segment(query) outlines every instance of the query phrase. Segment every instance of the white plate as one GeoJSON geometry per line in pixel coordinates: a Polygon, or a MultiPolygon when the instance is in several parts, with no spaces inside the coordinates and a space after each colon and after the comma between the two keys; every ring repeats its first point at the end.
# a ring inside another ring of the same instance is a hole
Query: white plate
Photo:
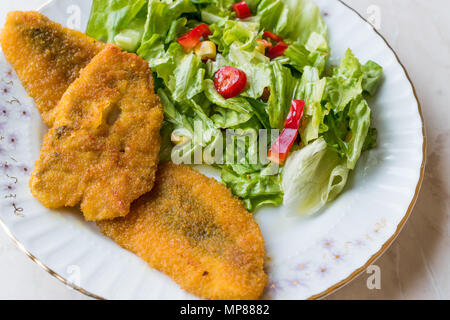
{"type": "MultiPolygon", "coordinates": [[[[353,11],[337,0],[316,0],[325,16],[329,31],[333,62],[338,62],[348,47],[363,61],[370,59],[382,64],[385,72],[385,80],[375,100],[370,103],[373,113],[373,121],[379,132],[379,147],[363,155],[351,177],[343,194],[319,215],[309,218],[284,218],[277,209],[265,209],[255,214],[263,233],[270,262],[267,267],[270,279],[263,298],[292,299],[319,298],[347,283],[384,252],[400,231],[411,211],[417,196],[423,176],[425,145],[424,129],[419,107],[411,82],[392,49],[372,27],[353,11]]],[[[48,210],[32,197],[28,188],[29,174],[38,155],[41,142],[46,130],[32,100],[28,97],[10,66],[0,53],[0,209],[0,218],[4,227],[26,253],[59,279],[88,295],[110,299],[181,299],[194,297],[182,290],[168,277],[150,268],[139,258],[100,234],[95,224],[85,222],[76,210],[48,210]]],[[[91,0],[54,0],[40,10],[51,19],[70,27],[84,30],[89,16],[91,0]]]]}

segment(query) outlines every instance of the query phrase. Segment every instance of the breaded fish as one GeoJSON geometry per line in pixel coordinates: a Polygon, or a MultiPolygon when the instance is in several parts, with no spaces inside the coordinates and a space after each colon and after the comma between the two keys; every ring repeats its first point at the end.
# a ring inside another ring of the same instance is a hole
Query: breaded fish
{"type": "Polygon", "coordinates": [[[152,191],[133,203],[130,213],[124,218],[97,222],[102,232],[123,247],[135,253],[151,266],[167,274],[184,289],[198,296],[209,299],[258,299],[268,280],[263,268],[265,254],[264,243],[259,227],[250,213],[246,211],[242,203],[222,184],[195,171],[187,166],[168,163],[160,165],[157,175],[155,186],[152,191]]]}
{"type": "Polygon", "coordinates": [[[57,208],[65,206],[75,206],[80,202],[86,221],[99,220],[128,215],[131,202],[152,189],[159,160],[160,139],[160,130],[163,119],[163,113],[158,96],[154,93],[152,73],[146,61],[134,54],[122,52],[117,46],[107,45],[81,73],[79,78],[69,87],[56,108],[54,125],[45,136],[39,159],[31,176],[30,183],[31,192],[42,204],[49,208],[57,208]]]}
{"type": "Polygon", "coordinates": [[[30,12],[10,12],[7,16],[6,23],[1,33],[0,38],[1,45],[7,60],[11,63],[27,92],[35,101],[44,121],[48,126],[52,125],[54,116],[52,112],[66,90],[69,86],[79,75],[80,70],[86,66],[96,54],[104,48],[104,44],[80,32],[68,29],[50,20],[38,12],[28,11],[30,12]]]}

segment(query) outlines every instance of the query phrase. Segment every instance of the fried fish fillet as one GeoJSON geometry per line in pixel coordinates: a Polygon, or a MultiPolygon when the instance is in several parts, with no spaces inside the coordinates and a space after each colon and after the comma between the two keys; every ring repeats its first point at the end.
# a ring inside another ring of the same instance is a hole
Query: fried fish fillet
{"type": "Polygon", "coordinates": [[[58,24],[51,21],[40,13],[31,11],[23,12],[9,12],[4,28],[1,33],[0,40],[6,59],[10,62],[17,73],[19,78],[30,96],[34,99],[45,123],[51,127],[54,120],[53,110],[70,84],[79,76],[80,70],[86,66],[96,54],[104,48],[104,44],[79,32],[65,28],[58,24]]]}
{"type": "Polygon", "coordinates": [[[102,232],[123,247],[135,253],[153,267],[167,274],[184,289],[200,297],[211,299],[258,299],[268,280],[263,268],[265,254],[264,243],[259,227],[252,216],[224,185],[195,171],[187,166],[168,163],[160,165],[153,190],[133,203],[130,213],[126,217],[97,222],[102,232]]]}
{"type": "Polygon", "coordinates": [[[154,93],[152,73],[146,61],[134,54],[122,52],[119,48],[113,45],[107,45],[81,73],[79,78],[69,87],[56,108],[54,125],[45,136],[39,159],[31,176],[30,183],[31,192],[42,204],[49,208],[57,208],[65,206],[74,206],[81,202],[81,209],[87,221],[107,219],[127,215],[133,201],[153,188],[159,158],[160,140],[160,129],[164,118],[158,96],[154,93]]]}

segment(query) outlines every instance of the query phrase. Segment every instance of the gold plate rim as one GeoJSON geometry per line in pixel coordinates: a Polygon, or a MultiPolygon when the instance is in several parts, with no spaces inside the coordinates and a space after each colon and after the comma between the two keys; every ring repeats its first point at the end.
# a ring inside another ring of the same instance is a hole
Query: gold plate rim
{"type": "MultiPolygon", "coordinates": [[[[393,53],[397,61],[401,66],[412,88],[415,99],[417,103],[419,113],[422,124],[423,147],[422,148],[422,162],[420,172],[420,176],[415,191],[414,196],[403,218],[398,225],[395,233],[385,242],[380,250],[373,255],[364,265],[357,269],[345,279],[340,281],[322,292],[307,298],[311,300],[321,299],[335,292],[348,284],[358,276],[374,262],[384,254],[398,236],[409,218],[416,203],[423,181],[426,162],[427,139],[422,109],[416,91],[415,87],[408,73],[406,68],[401,61],[398,55],[383,35],[375,28],[357,11],[341,0],[337,0],[342,4],[353,12],[361,19],[370,26],[373,30],[386,44],[393,53]]],[[[101,300],[107,300],[71,283],[66,279],[48,267],[26,249],[12,234],[0,218],[0,224],[8,236],[18,247],[22,251],[33,261],[51,275],[66,285],[89,297],[101,300]]],[[[38,12],[56,0],[49,0],[37,9],[38,12]]]]}

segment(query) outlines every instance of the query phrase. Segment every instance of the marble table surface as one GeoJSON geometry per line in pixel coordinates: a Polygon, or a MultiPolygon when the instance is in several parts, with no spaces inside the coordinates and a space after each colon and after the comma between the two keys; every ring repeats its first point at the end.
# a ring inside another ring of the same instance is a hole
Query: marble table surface
{"type": "MultiPolygon", "coordinates": [[[[427,166],[422,189],[411,217],[398,238],[383,256],[374,263],[381,269],[381,289],[368,289],[367,283],[369,274],[364,273],[345,287],[327,297],[326,299],[450,299],[450,179],[450,90],[450,19],[450,2],[446,0],[343,0],[364,16],[376,22],[377,27],[396,51],[407,69],[416,89],[422,108],[426,126],[428,145],[427,166]]],[[[0,231],[0,299],[88,299],[87,297],[67,287],[47,273],[20,251],[1,229],[0,231]]],[[[6,13],[11,10],[29,10],[37,8],[47,0],[0,1],[0,25],[3,25],[6,13]]]]}

